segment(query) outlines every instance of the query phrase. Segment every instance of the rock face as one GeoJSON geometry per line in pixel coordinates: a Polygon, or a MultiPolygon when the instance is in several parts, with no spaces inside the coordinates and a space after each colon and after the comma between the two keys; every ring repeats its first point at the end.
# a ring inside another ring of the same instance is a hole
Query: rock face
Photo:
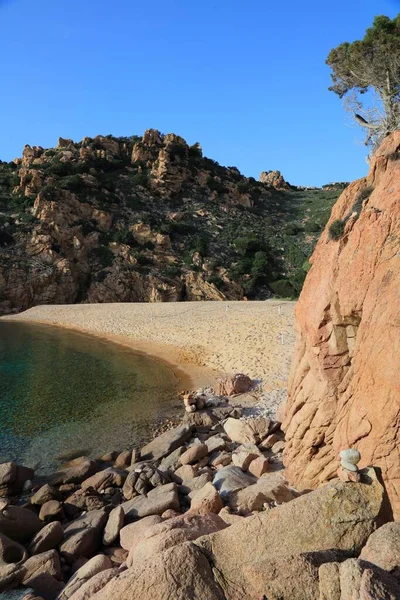
{"type": "Polygon", "coordinates": [[[278,190],[285,190],[290,188],[290,186],[285,180],[280,171],[265,171],[260,174],[260,182],[271,186],[278,190]]]}
{"type": "Polygon", "coordinates": [[[334,208],[328,225],[321,237],[311,260],[312,265],[296,309],[297,344],[289,385],[289,395],[283,427],[287,442],[284,457],[287,477],[292,484],[300,488],[313,488],[335,476],[338,464],[335,459],[338,452],[346,448],[356,448],[361,454],[360,467],[372,464],[380,467],[395,517],[400,518],[399,466],[400,462],[400,407],[399,398],[400,338],[399,334],[400,316],[399,302],[400,276],[399,238],[400,232],[400,131],[387,138],[374,156],[368,176],[351,184],[342,194],[334,208]]]}

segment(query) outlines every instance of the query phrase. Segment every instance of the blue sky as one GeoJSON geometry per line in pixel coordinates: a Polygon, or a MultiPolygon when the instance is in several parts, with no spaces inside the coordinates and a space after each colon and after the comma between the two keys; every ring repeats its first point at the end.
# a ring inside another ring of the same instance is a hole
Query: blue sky
{"type": "Polygon", "coordinates": [[[341,101],[327,89],[330,83],[329,69],[324,63],[330,49],[342,42],[360,38],[376,14],[396,15],[400,10],[400,1],[388,0],[283,1],[265,0],[114,0],[0,0],[0,78],[0,160],[10,160],[20,155],[24,144],[53,147],[59,136],[78,139],[99,134],[127,135],[138,134],[151,127],[181,135],[190,143],[200,142],[206,155],[225,165],[236,166],[246,175],[257,177],[262,170],[279,169],[292,184],[319,185],[332,181],[351,180],[366,174],[365,150],[360,132],[347,124],[341,101]]]}

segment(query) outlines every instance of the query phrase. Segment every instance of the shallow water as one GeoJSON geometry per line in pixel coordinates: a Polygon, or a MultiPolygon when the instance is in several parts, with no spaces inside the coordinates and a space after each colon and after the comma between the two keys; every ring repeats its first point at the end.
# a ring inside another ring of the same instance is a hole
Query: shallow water
{"type": "Polygon", "coordinates": [[[39,473],[46,473],[58,466],[60,456],[85,454],[95,456],[110,450],[128,448],[146,441],[151,435],[154,423],[178,410],[177,393],[180,382],[165,365],[118,345],[85,335],[53,327],[22,323],[0,322],[0,461],[13,460],[35,468],[39,473]]]}

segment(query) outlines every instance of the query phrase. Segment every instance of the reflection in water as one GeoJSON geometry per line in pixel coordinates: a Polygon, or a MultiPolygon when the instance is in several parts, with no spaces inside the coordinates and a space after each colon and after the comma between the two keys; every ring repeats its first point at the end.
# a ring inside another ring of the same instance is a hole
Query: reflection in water
{"type": "Polygon", "coordinates": [[[44,472],[56,466],[54,459],[57,455],[80,454],[90,452],[94,455],[113,449],[130,448],[149,437],[153,422],[177,409],[176,394],[179,382],[164,365],[117,345],[65,330],[38,325],[0,322],[0,462],[12,459],[37,468],[44,472]]]}

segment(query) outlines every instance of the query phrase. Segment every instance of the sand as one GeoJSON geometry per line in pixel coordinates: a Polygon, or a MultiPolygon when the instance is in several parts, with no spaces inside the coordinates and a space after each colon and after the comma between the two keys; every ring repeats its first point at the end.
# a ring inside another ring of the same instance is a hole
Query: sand
{"type": "Polygon", "coordinates": [[[7,320],[29,321],[71,328],[127,345],[138,351],[151,355],[168,364],[181,379],[184,387],[195,387],[213,385],[218,375],[242,372],[260,381],[259,391],[280,403],[284,396],[294,345],[294,301],[272,301],[252,302],[209,302],[140,304],[136,303],[60,305],[37,306],[17,315],[8,316],[7,320]]]}

